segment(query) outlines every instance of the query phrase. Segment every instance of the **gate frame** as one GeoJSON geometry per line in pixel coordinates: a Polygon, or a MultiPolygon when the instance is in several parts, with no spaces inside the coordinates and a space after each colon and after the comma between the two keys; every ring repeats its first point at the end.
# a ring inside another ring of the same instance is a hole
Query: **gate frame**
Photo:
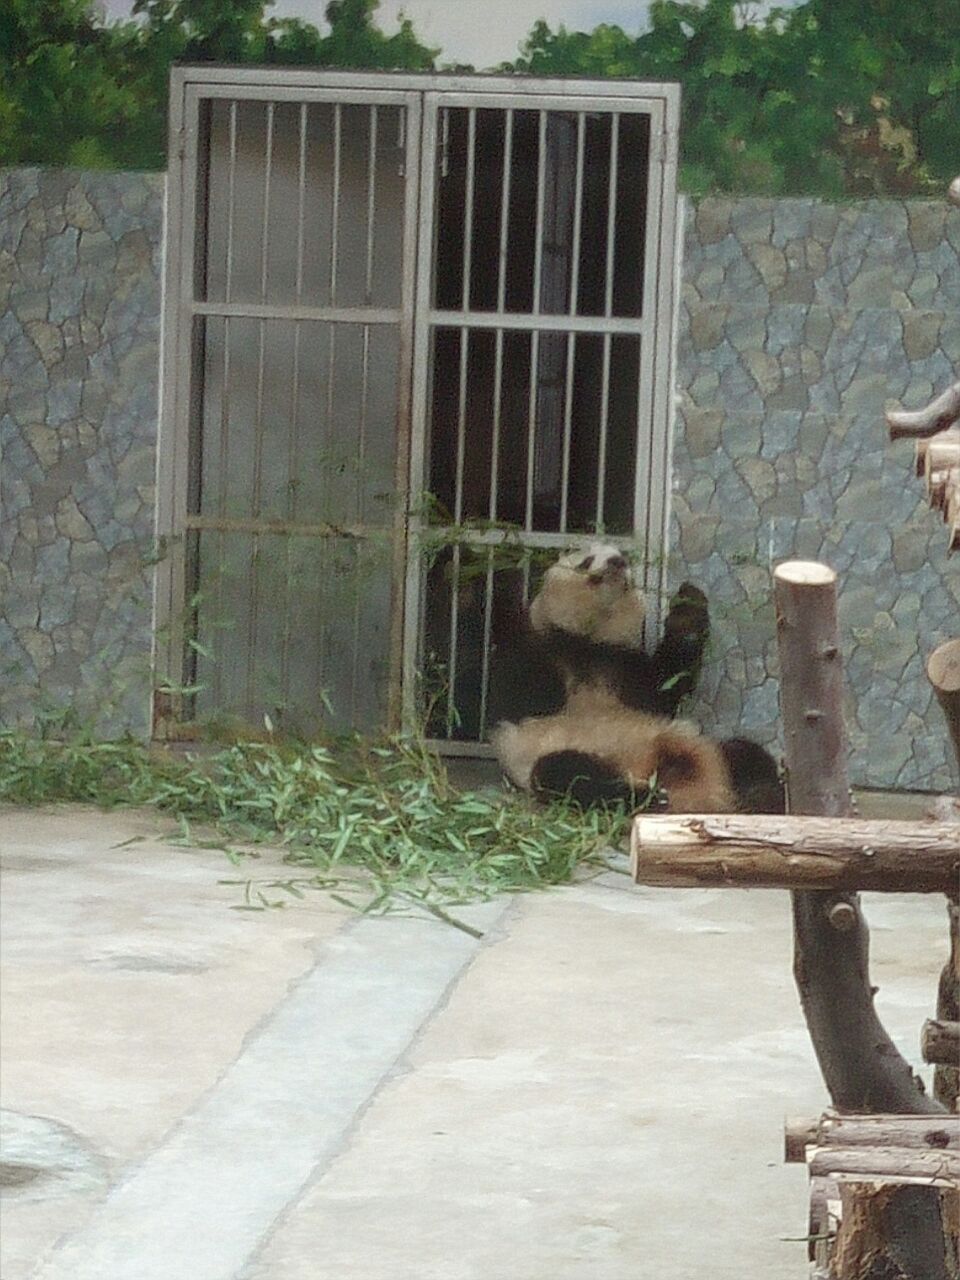
{"type": "MultiPolygon", "coordinates": [[[[407,149],[408,179],[404,202],[404,277],[400,309],[400,366],[397,447],[398,504],[394,527],[393,572],[395,591],[391,628],[388,728],[395,728],[412,718],[423,593],[422,578],[413,568],[418,519],[409,502],[422,478],[427,431],[426,414],[431,297],[421,291],[432,275],[434,176],[435,150],[426,120],[438,98],[450,96],[450,105],[484,106],[506,98],[515,109],[537,109],[542,98],[582,104],[586,100],[628,100],[632,111],[648,109],[651,119],[649,167],[659,166],[659,200],[651,207],[657,222],[653,260],[645,259],[645,270],[655,272],[653,316],[643,319],[644,337],[652,336],[650,408],[649,431],[650,500],[645,513],[646,529],[636,528],[633,538],[609,539],[626,544],[644,536],[644,579],[650,627],[657,627],[665,584],[670,500],[670,457],[674,419],[673,372],[680,272],[677,178],[680,90],[678,83],[468,74],[368,72],[200,65],[170,69],[168,164],[164,214],[164,252],[156,503],[157,562],[154,582],[152,734],[156,738],[192,737],[192,726],[182,720],[186,651],[186,525],[190,479],[190,433],[201,385],[193,337],[198,314],[195,302],[196,234],[200,219],[200,102],[214,97],[280,102],[342,102],[402,104],[408,109],[407,149]],[[406,315],[408,275],[414,285],[406,315]]],[[[583,535],[520,534],[533,545],[566,545],[583,535]]],[[[449,754],[486,755],[484,744],[437,742],[449,754]]]]}

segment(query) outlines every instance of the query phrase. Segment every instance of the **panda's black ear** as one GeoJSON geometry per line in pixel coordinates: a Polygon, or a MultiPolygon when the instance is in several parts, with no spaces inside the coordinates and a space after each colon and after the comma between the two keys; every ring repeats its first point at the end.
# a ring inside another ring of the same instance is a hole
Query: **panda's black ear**
{"type": "Polygon", "coordinates": [[[592,554],[588,556],[577,566],[579,570],[588,571],[592,566],[594,562],[594,557],[592,554]]]}

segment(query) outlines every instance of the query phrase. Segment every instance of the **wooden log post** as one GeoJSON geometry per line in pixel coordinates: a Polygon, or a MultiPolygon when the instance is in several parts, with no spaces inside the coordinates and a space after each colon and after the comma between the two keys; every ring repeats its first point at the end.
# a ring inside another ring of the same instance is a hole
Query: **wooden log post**
{"type": "MultiPolygon", "coordinates": [[[[960,878],[960,823],[799,817],[795,815],[640,815],[633,821],[632,858],[634,880],[649,885],[675,887],[730,887],[936,893],[949,893],[960,878]]],[[[854,904],[835,901],[830,909],[830,924],[839,931],[855,927],[857,916],[854,904]],[[838,915],[841,905],[849,909],[838,915]]]]}
{"type": "Polygon", "coordinates": [[[927,675],[947,724],[957,765],[960,770],[960,638],[954,638],[940,645],[929,657],[927,663],[927,675]]]}
{"type": "MultiPolygon", "coordinates": [[[[943,1108],[923,1092],[923,1086],[898,1051],[877,1017],[868,969],[869,936],[856,895],[807,890],[793,892],[795,954],[794,973],[804,1013],[825,1082],[835,1106],[845,1111],[938,1112],[943,1108]],[[839,900],[854,910],[844,912],[846,928],[838,930],[830,920],[831,910],[839,900]]],[[[836,575],[828,566],[816,562],[794,561],[782,564],[773,572],[781,675],[781,702],[790,813],[848,818],[851,806],[846,764],[847,749],[842,714],[843,679],[836,606],[836,575]]]]}
{"type": "Polygon", "coordinates": [[[908,1181],[856,1175],[837,1178],[841,1204],[839,1226],[828,1275],[840,1280],[956,1280],[956,1186],[912,1184],[908,1181]]]}
{"type": "MultiPolygon", "coordinates": [[[[938,986],[937,1019],[943,1025],[957,1025],[960,1020],[960,902],[953,900],[947,903],[949,923],[950,954],[942,970],[938,986]]],[[[949,1110],[956,1111],[960,1105],[960,1061],[955,1054],[952,1062],[937,1064],[934,1074],[934,1097],[949,1110]]]]}

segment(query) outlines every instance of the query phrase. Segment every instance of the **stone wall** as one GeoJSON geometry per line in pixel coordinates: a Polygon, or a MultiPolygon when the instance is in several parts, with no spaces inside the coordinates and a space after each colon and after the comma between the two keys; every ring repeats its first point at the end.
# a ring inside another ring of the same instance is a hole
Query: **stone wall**
{"type": "Polygon", "coordinates": [[[840,616],[849,689],[847,720],[854,749],[853,778],[868,785],[945,789],[950,783],[946,735],[923,672],[923,655],[959,629],[960,572],[947,562],[945,529],[926,504],[913,473],[913,444],[889,445],[882,417],[888,399],[918,408],[949,381],[960,364],[960,212],[939,201],[826,205],[813,200],[706,199],[686,209],[678,379],[680,399],[675,441],[671,581],[687,577],[704,586],[715,606],[715,652],[694,709],[711,731],[740,729],[767,742],[777,739],[777,672],[769,573],[771,563],[790,556],[824,559],[840,573],[840,616]]]}
{"type": "Polygon", "coordinates": [[[144,732],[148,726],[152,572],[158,376],[162,176],[17,170],[0,172],[0,674],[0,723],[27,723],[64,710],[105,730],[144,732]]]}
{"type": "MultiPolygon", "coordinates": [[[[715,614],[713,653],[693,711],[711,731],[745,731],[769,743],[777,738],[777,677],[769,576],[771,563],[790,554],[823,558],[840,571],[855,781],[872,785],[943,788],[951,785],[946,740],[923,673],[923,654],[959,629],[960,574],[946,563],[944,529],[924,503],[912,471],[912,445],[888,446],[881,416],[887,398],[918,407],[949,380],[960,363],[960,213],[941,202],[868,202],[835,207],[810,200],[705,200],[686,206],[670,571],[671,584],[688,577],[708,589],[715,614]]],[[[0,173],[0,723],[25,722],[65,707],[111,731],[147,731],[163,183],[160,175],[17,171],[0,173]]]]}

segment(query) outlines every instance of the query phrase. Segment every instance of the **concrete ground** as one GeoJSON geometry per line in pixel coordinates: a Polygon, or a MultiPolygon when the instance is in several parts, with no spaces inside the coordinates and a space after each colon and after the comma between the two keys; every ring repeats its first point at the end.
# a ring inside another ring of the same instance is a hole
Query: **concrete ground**
{"type": "MultiPolygon", "coordinates": [[[[1,811],[2,907],[3,1280],[343,1280],[677,1280],[805,1277],[806,1175],[781,1159],[783,1116],[818,1113],[826,1100],[792,986],[788,900],[781,892],[643,890],[618,873],[553,892],[519,896],[461,912],[485,934],[480,940],[434,920],[361,918],[321,893],[269,914],[232,910],[242,897],[222,880],[269,873],[269,854],[240,873],[218,852],[164,844],[171,825],[156,814],[63,809],[1,811]]],[[[870,896],[866,902],[881,1017],[915,1066],[920,1024],[931,1013],[946,946],[945,912],[937,898],[870,896]]]]}

